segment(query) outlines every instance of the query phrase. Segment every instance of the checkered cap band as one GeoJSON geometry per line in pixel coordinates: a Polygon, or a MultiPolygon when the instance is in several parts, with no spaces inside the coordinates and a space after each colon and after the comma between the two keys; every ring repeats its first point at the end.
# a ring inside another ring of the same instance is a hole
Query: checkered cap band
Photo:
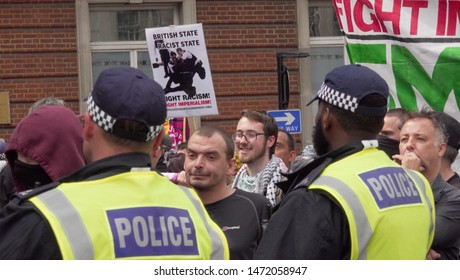
{"type": "Polygon", "coordinates": [[[345,93],[343,93],[332,88],[323,83],[318,93],[318,98],[319,98],[330,104],[343,109],[350,111],[354,113],[358,107],[358,99],[349,95],[345,93]]]}
{"type": "MultiPolygon", "coordinates": [[[[95,103],[91,95],[87,98],[88,111],[93,122],[94,122],[101,128],[106,132],[113,133],[113,127],[117,120],[105,112],[99,107],[95,103]]],[[[158,136],[161,131],[163,127],[163,124],[155,126],[148,126],[149,131],[146,135],[144,141],[147,142],[153,140],[157,136],[158,136]]]]}

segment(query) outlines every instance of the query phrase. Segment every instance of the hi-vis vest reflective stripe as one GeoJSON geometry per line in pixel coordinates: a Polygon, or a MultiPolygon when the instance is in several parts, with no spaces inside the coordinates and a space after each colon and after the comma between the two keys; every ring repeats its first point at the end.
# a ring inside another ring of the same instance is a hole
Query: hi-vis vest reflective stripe
{"type": "Polygon", "coordinates": [[[211,220],[197,195],[192,189],[172,184],[168,179],[148,170],[147,172],[129,172],[98,180],[64,184],[30,199],[48,220],[54,232],[64,259],[191,259],[229,259],[229,253],[226,238],[218,226],[211,220]]]}
{"type": "Polygon", "coordinates": [[[363,151],[328,166],[308,189],[315,190],[321,190],[330,194],[341,206],[349,222],[351,242],[351,259],[424,259],[430,247],[434,233],[434,221],[435,215],[433,207],[434,203],[430,185],[420,174],[404,169],[399,166],[389,166],[387,158],[376,158],[374,151],[372,160],[367,157],[370,151],[363,151]]]}

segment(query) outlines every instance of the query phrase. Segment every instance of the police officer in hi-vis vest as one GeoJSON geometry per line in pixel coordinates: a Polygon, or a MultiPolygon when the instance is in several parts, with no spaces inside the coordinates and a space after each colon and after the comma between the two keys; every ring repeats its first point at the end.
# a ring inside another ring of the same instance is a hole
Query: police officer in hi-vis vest
{"type": "Polygon", "coordinates": [[[77,172],[50,185],[25,193],[21,193],[0,213],[0,259],[211,259],[229,259],[227,242],[223,233],[209,217],[198,196],[191,189],[175,185],[155,171],[151,171],[149,153],[161,143],[166,112],[165,94],[161,86],[137,69],[129,67],[118,67],[103,71],[95,83],[93,91],[87,100],[88,112],[82,115],[84,144],[83,149],[87,165],[77,172]]]}
{"type": "Polygon", "coordinates": [[[347,65],[333,69],[328,73],[322,86],[314,100],[319,100],[313,136],[313,144],[318,158],[296,171],[288,175],[288,180],[277,185],[287,194],[271,218],[255,256],[258,259],[425,259],[433,239],[434,227],[434,207],[433,196],[430,185],[421,174],[404,168],[391,160],[384,152],[377,149],[377,136],[383,125],[384,116],[387,110],[389,89],[385,81],[375,72],[365,66],[357,65],[347,65]]]}

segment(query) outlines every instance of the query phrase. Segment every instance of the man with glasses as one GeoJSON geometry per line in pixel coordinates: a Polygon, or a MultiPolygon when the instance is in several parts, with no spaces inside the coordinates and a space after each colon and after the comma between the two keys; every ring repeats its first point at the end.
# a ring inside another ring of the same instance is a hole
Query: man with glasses
{"type": "Polygon", "coordinates": [[[283,162],[274,155],[275,148],[278,132],[278,128],[274,119],[265,112],[246,110],[242,112],[241,117],[237,125],[236,133],[232,136],[239,159],[243,164],[236,175],[232,187],[251,192],[263,194],[270,202],[274,206],[279,202],[282,194],[281,190],[277,188],[275,184],[282,180],[281,172],[286,172],[287,168],[283,162]]]}

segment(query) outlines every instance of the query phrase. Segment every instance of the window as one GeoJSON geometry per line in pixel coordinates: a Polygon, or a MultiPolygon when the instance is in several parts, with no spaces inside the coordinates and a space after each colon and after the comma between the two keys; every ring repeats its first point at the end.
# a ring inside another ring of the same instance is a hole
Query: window
{"type": "Polygon", "coordinates": [[[91,42],[130,41],[145,41],[145,28],[164,26],[175,24],[175,15],[176,9],[172,8],[163,8],[147,7],[143,10],[136,8],[136,10],[127,10],[123,7],[117,8],[110,7],[106,8],[96,7],[92,8],[90,7],[90,20],[91,42]]]}
{"type": "Polygon", "coordinates": [[[316,93],[319,89],[326,74],[334,68],[339,66],[344,65],[343,39],[339,27],[332,2],[333,1],[309,1],[309,15],[310,45],[311,69],[315,69],[311,74],[311,89],[313,93],[316,93]]]}
{"type": "Polygon", "coordinates": [[[93,84],[101,72],[108,68],[119,66],[131,66],[139,69],[152,78],[153,74],[150,64],[145,35],[145,29],[148,28],[172,25],[177,22],[177,10],[173,7],[160,8],[153,6],[138,7],[132,8],[124,6],[90,6],[90,32],[92,80],[93,84]]]}
{"type": "Polygon", "coordinates": [[[341,34],[338,23],[333,6],[331,4],[329,0],[327,3],[315,2],[311,2],[309,9],[309,21],[310,37],[338,36],[341,36],[341,34]]]}
{"type": "Polygon", "coordinates": [[[343,47],[324,46],[325,47],[312,47],[310,51],[311,61],[311,67],[316,70],[312,72],[312,91],[316,93],[320,88],[326,74],[331,70],[336,67],[344,65],[343,47]]]}

